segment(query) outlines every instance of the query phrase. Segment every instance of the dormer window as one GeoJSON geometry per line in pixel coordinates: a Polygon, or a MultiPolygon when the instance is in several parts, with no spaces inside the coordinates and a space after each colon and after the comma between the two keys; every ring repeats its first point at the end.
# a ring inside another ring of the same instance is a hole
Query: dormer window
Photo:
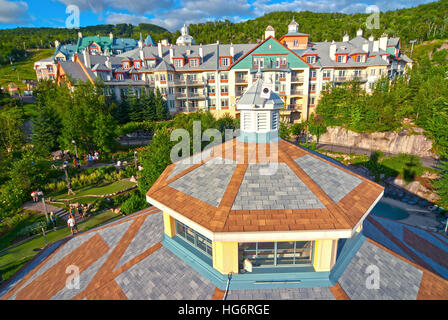
{"type": "Polygon", "coordinates": [[[287,60],[286,57],[276,57],[275,64],[277,69],[278,68],[285,68],[287,64],[287,60]]]}
{"type": "Polygon", "coordinates": [[[192,67],[198,67],[199,65],[199,59],[197,58],[190,58],[189,61],[189,66],[192,67]]]}
{"type": "Polygon", "coordinates": [[[294,40],[293,42],[293,46],[296,47],[299,45],[299,41],[298,40],[294,40]]]}
{"type": "Polygon", "coordinates": [[[345,56],[343,55],[338,55],[337,58],[337,62],[344,63],[345,63],[345,56]]]}
{"type": "Polygon", "coordinates": [[[230,58],[228,57],[222,57],[220,58],[221,66],[229,66],[230,64],[230,58]]]}
{"type": "Polygon", "coordinates": [[[183,67],[184,63],[183,58],[175,58],[177,59],[173,59],[174,63],[174,66],[178,68],[181,67],[183,67]]]}
{"type": "Polygon", "coordinates": [[[310,64],[315,63],[315,56],[307,56],[306,58],[306,62],[310,64]]]}
{"type": "Polygon", "coordinates": [[[136,69],[140,69],[141,67],[140,61],[136,61],[134,62],[134,66],[136,69]]]}
{"type": "Polygon", "coordinates": [[[257,67],[263,68],[264,66],[264,58],[262,57],[257,57],[253,58],[253,64],[254,68],[259,68],[257,67]]]}
{"type": "Polygon", "coordinates": [[[128,61],[124,62],[123,63],[123,68],[127,70],[128,69],[130,68],[129,63],[128,61]]]}

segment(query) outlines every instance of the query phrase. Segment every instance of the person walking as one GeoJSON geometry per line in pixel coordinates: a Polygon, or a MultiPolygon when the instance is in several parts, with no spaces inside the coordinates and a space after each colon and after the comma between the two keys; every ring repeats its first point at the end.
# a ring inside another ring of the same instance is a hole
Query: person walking
{"type": "Polygon", "coordinates": [[[53,230],[56,230],[56,218],[54,214],[54,212],[50,212],[50,220],[53,224],[53,230]]]}
{"type": "Polygon", "coordinates": [[[33,202],[37,202],[38,200],[37,195],[37,191],[35,190],[31,192],[31,196],[33,200],[33,202]]]}
{"type": "Polygon", "coordinates": [[[68,220],[67,219],[67,224],[71,231],[72,235],[74,235],[74,233],[78,233],[79,232],[77,226],[76,221],[73,215],[72,214],[68,220]]]}

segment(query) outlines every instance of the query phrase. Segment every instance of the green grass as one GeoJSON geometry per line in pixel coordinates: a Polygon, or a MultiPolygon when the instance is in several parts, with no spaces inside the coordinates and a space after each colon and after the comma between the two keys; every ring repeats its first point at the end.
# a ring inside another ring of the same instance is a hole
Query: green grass
{"type": "MultiPolygon", "coordinates": [[[[39,252],[39,250],[45,246],[45,242],[43,236],[41,235],[24,243],[18,245],[0,253],[0,272],[2,275],[2,279],[5,280],[11,276],[27,262],[39,252]]],[[[105,212],[90,218],[87,220],[79,223],[78,228],[80,232],[89,230],[96,227],[119,218],[121,216],[109,211],[105,212]]],[[[68,228],[64,228],[46,233],[47,243],[50,244],[69,236],[71,233],[68,228]]]]}
{"type": "Polygon", "coordinates": [[[90,187],[84,188],[77,190],[75,190],[76,194],[74,195],[60,194],[54,197],[54,199],[72,199],[76,198],[80,196],[95,195],[101,195],[110,194],[127,189],[135,185],[136,184],[127,180],[122,180],[111,183],[104,184],[96,187],[90,187]]]}
{"type": "Polygon", "coordinates": [[[28,59],[19,62],[15,62],[14,64],[16,71],[13,71],[10,64],[0,66],[0,87],[3,87],[7,89],[9,83],[13,82],[22,90],[26,90],[26,85],[22,84],[22,80],[27,79],[36,79],[36,74],[34,68],[34,62],[52,56],[54,52],[54,49],[41,49],[38,51],[32,51],[28,52],[28,59]]]}

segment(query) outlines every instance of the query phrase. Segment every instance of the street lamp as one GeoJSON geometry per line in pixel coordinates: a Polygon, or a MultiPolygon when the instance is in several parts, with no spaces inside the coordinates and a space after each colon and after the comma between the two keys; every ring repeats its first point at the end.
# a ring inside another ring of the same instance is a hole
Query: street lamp
{"type": "Polygon", "coordinates": [[[76,142],[73,138],[72,141],[73,146],[74,144],[75,150],[75,154],[77,159],[79,159],[78,154],[78,152],[76,142]]]}
{"type": "Polygon", "coordinates": [[[74,195],[75,194],[71,187],[71,182],[69,178],[67,170],[68,162],[65,160],[63,164],[63,167],[65,174],[67,184],[68,192],[69,195],[72,194],[74,195]]]}

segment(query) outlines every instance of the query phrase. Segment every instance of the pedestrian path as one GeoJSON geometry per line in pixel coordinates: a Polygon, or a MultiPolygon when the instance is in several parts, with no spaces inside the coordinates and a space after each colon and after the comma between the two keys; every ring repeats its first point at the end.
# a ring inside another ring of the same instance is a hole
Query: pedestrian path
{"type": "MultiPolygon", "coordinates": [[[[36,202],[28,201],[30,202],[26,202],[22,207],[23,209],[35,211],[45,214],[45,209],[43,204],[42,201],[36,202]]],[[[46,204],[47,211],[48,213],[53,212],[57,216],[66,221],[68,220],[68,215],[70,214],[63,209],[49,204],[46,204]]]]}

